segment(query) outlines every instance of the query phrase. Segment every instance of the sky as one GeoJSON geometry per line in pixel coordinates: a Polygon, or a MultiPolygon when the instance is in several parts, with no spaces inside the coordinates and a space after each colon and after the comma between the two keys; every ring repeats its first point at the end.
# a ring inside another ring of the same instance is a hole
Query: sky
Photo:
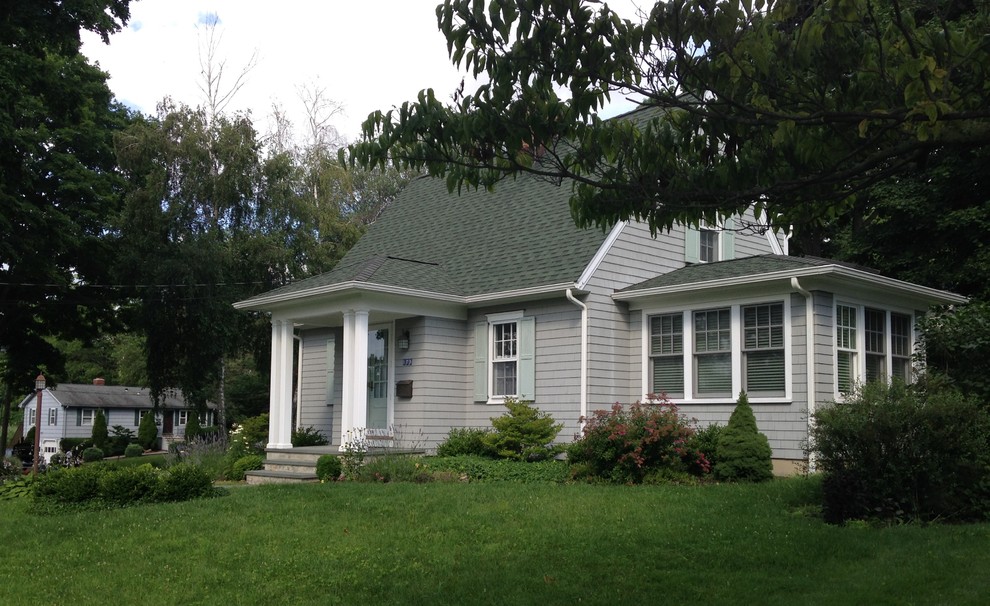
{"type": "MultiPolygon", "coordinates": [[[[197,85],[200,71],[198,49],[205,22],[212,14],[219,18],[217,33],[222,36],[217,58],[226,60],[225,77],[231,81],[256,54],[256,64],[227,110],[249,110],[259,132],[267,132],[273,103],[278,103],[287,113],[300,134],[304,110],[299,96],[301,87],[320,88],[343,108],[332,123],[349,142],[359,137],[361,123],[373,110],[386,110],[415,98],[420,89],[433,88],[438,98],[448,99],[464,77],[448,60],[445,37],[438,31],[434,10],[439,0],[148,0],[136,0],[131,3],[131,19],[124,30],[112,36],[107,46],[96,36],[83,31],[83,53],[110,75],[109,86],[119,101],[146,114],[154,114],[158,103],[167,96],[191,106],[201,105],[204,97],[197,85]]],[[[614,0],[609,4],[624,17],[634,18],[633,0],[614,0]]],[[[633,108],[619,101],[608,113],[613,114],[633,108]]]]}

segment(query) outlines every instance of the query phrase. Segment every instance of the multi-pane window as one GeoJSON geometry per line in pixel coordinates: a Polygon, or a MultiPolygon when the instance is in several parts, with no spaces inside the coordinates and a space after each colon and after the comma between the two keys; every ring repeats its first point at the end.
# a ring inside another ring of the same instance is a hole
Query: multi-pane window
{"type": "Polygon", "coordinates": [[[867,308],[864,314],[864,320],[866,360],[866,382],[886,379],[887,374],[886,369],[886,313],[881,310],[867,308]]]}
{"type": "Polygon", "coordinates": [[[747,306],[742,308],[743,328],[744,390],[752,396],[783,396],[786,389],[783,304],[779,303],[747,306]]]}
{"type": "Polygon", "coordinates": [[[650,317],[650,351],[651,379],[650,392],[655,393],[666,393],[669,397],[678,398],[683,397],[684,391],[683,328],[683,314],[677,313],[650,317]]]}
{"type": "Polygon", "coordinates": [[[857,314],[856,308],[849,306],[839,305],[836,309],[837,375],[838,390],[842,393],[849,393],[853,386],[856,374],[857,328],[856,320],[857,314]]]}
{"type": "Polygon", "coordinates": [[[189,411],[187,410],[179,410],[177,417],[177,425],[186,425],[188,421],[188,417],[189,411]]]}
{"type": "Polygon", "coordinates": [[[518,394],[517,372],[518,368],[518,324],[514,322],[492,323],[492,396],[513,396],[518,394]]]}
{"type": "Polygon", "coordinates": [[[700,239],[699,260],[702,262],[714,262],[719,260],[719,232],[711,229],[700,229],[700,239]]]}
{"type": "Polygon", "coordinates": [[[694,313],[695,393],[700,396],[731,396],[732,388],[731,331],[731,316],[730,309],[699,311],[694,313]]]}
{"type": "Polygon", "coordinates": [[[50,408],[48,418],[48,425],[53,426],[57,426],[58,416],[58,408],[50,408]]]}
{"type": "Polygon", "coordinates": [[[891,346],[891,377],[906,382],[910,381],[911,363],[911,318],[903,314],[891,313],[890,318],[891,346]]]}
{"type": "Polygon", "coordinates": [[[81,414],[81,425],[93,425],[95,417],[95,409],[82,409],[81,414]]]}

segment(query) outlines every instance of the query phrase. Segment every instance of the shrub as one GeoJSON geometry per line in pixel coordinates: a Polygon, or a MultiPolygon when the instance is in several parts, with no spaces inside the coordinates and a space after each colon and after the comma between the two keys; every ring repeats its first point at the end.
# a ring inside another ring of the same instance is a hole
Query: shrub
{"type": "Polygon", "coordinates": [[[111,436],[108,445],[109,456],[118,456],[124,454],[127,446],[135,439],[134,432],[130,429],[120,425],[114,425],[111,429],[111,436]]]}
{"type": "Polygon", "coordinates": [[[102,410],[98,409],[96,412],[93,423],[91,436],[94,446],[102,451],[107,452],[109,436],[108,429],[107,420],[102,410]]]}
{"type": "Polygon", "coordinates": [[[292,432],[291,441],[293,447],[320,446],[329,444],[329,441],[322,432],[311,426],[309,427],[297,429],[292,432]]]}
{"type": "Polygon", "coordinates": [[[263,414],[256,417],[246,419],[234,432],[247,446],[251,450],[260,454],[264,452],[265,445],[268,441],[269,425],[269,414],[263,414]]]}
{"type": "Polygon", "coordinates": [[[157,446],[158,434],[158,428],[155,419],[155,415],[154,411],[149,411],[141,420],[138,431],[138,443],[146,450],[152,450],[157,446]]]}
{"type": "Polygon", "coordinates": [[[978,520],[990,518],[990,414],[974,399],[968,398],[953,390],[928,390],[896,382],[890,385],[874,382],[858,388],[842,403],[834,403],[816,411],[811,432],[810,455],[823,475],[823,511],[826,521],[840,523],[852,519],[873,519],[889,521],[978,520]]]}
{"type": "Polygon", "coordinates": [[[21,460],[16,457],[2,457],[0,460],[0,485],[7,481],[19,478],[23,475],[23,466],[21,460]]]}
{"type": "Polygon", "coordinates": [[[83,449],[93,445],[90,438],[62,438],[59,442],[59,446],[62,451],[67,453],[75,449],[79,446],[83,446],[83,449]]]}
{"type": "Polygon", "coordinates": [[[921,346],[925,354],[927,371],[938,379],[957,388],[965,395],[975,397],[986,405],[990,402],[990,302],[972,302],[965,305],[930,312],[919,320],[918,327],[921,334],[921,346]]]}
{"type": "Polygon", "coordinates": [[[93,462],[100,461],[104,458],[104,454],[103,450],[95,446],[87,448],[82,452],[82,458],[84,462],[93,462]]]}
{"type": "Polygon", "coordinates": [[[226,475],[228,480],[239,481],[245,480],[245,471],[262,469],[264,462],[264,457],[256,454],[250,454],[240,458],[232,465],[230,473],[226,475]]]}
{"type": "Polygon", "coordinates": [[[573,464],[572,475],[576,478],[598,478],[621,483],[641,483],[648,474],[657,477],[660,470],[679,471],[700,475],[709,471],[710,467],[703,454],[690,447],[688,442],[694,433],[689,421],[679,413],[677,406],[664,398],[652,394],[645,403],[637,402],[626,408],[616,402],[610,411],[597,410],[585,422],[582,437],[567,448],[569,461],[573,464]]]}
{"type": "Polygon", "coordinates": [[[129,458],[138,457],[143,454],[144,450],[140,444],[128,444],[124,452],[124,456],[129,458]]]}
{"type": "Polygon", "coordinates": [[[549,460],[534,462],[523,462],[507,459],[494,459],[477,456],[457,456],[453,457],[427,457],[419,460],[422,470],[429,471],[431,478],[441,481],[450,480],[481,482],[558,483],[566,483],[569,479],[568,464],[563,461],[549,460]]]}
{"type": "Polygon", "coordinates": [[[368,460],[358,470],[354,479],[367,482],[409,482],[416,481],[421,482],[429,480],[429,475],[420,463],[421,457],[416,457],[400,454],[388,453],[368,460]]]}
{"type": "Polygon", "coordinates": [[[527,461],[543,460],[551,457],[562,450],[561,446],[551,444],[564,425],[555,423],[553,418],[549,414],[542,412],[529,402],[506,398],[504,405],[509,410],[502,417],[492,418],[493,432],[485,434],[482,439],[485,445],[497,455],[501,457],[527,461]]]}
{"type": "Polygon", "coordinates": [[[148,464],[140,466],[117,468],[98,477],[98,488],[99,498],[105,503],[116,506],[125,506],[131,504],[154,500],[160,479],[160,472],[148,464]]]}
{"type": "Polygon", "coordinates": [[[727,425],[719,434],[716,451],[718,463],[714,468],[714,474],[717,479],[724,481],[751,481],[756,482],[769,480],[773,477],[772,450],[766,436],[758,431],[755,417],[745,392],[742,392],[727,425]]]}
{"type": "Polygon", "coordinates": [[[212,480],[206,471],[188,463],[180,463],[165,470],[161,475],[155,494],[155,500],[164,502],[181,501],[212,495],[213,491],[212,480]]]}
{"type": "Polygon", "coordinates": [[[166,466],[171,466],[183,462],[191,464],[203,470],[213,479],[221,479],[227,476],[236,461],[240,456],[228,459],[228,455],[222,442],[209,434],[201,434],[196,438],[184,442],[171,444],[166,458],[166,466]]]}
{"type": "Polygon", "coordinates": [[[475,428],[452,428],[445,439],[437,447],[436,455],[443,457],[466,455],[473,455],[490,457],[494,455],[491,449],[485,442],[485,437],[491,433],[489,429],[475,428]]]}
{"type": "Polygon", "coordinates": [[[187,418],[187,422],[185,426],[184,438],[186,441],[190,441],[200,436],[202,429],[199,420],[198,412],[195,410],[189,410],[187,418]]]}
{"type": "Polygon", "coordinates": [[[87,502],[98,498],[100,494],[100,478],[109,472],[110,468],[103,465],[87,465],[82,467],[58,469],[39,476],[34,488],[34,497],[36,501],[51,504],[74,504],[87,502]]]}
{"type": "Polygon", "coordinates": [[[726,427],[717,423],[712,423],[701,429],[696,428],[694,434],[688,439],[688,446],[704,455],[712,469],[718,464],[717,451],[717,447],[718,439],[726,427]]]}
{"type": "Polygon", "coordinates": [[[327,454],[319,457],[316,467],[316,473],[321,482],[335,481],[340,478],[342,471],[342,465],[339,457],[327,454]]]}

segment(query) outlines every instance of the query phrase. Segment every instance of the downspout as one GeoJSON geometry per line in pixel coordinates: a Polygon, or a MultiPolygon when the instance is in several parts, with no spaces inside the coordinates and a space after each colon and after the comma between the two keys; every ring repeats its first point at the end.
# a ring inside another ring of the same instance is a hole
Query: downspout
{"type": "MultiPolygon", "coordinates": [[[[806,362],[807,376],[806,381],[808,425],[809,440],[813,421],[813,417],[816,406],[815,371],[815,361],[814,354],[815,350],[814,333],[813,299],[812,294],[800,285],[798,278],[791,277],[791,286],[800,294],[805,297],[806,303],[806,362]]],[[[814,471],[815,467],[813,455],[809,450],[808,471],[814,471]]]]}
{"type": "Polygon", "coordinates": [[[581,309],[581,337],[580,380],[579,398],[580,400],[580,427],[583,428],[585,419],[588,413],[587,390],[588,354],[588,309],[587,305],[576,298],[572,293],[572,289],[568,288],[565,292],[567,299],[577,306],[581,309]]]}
{"type": "Polygon", "coordinates": [[[297,381],[295,398],[296,404],[296,430],[302,428],[301,401],[302,371],[303,367],[302,360],[302,343],[300,334],[293,333],[293,337],[297,348],[297,381]]]}

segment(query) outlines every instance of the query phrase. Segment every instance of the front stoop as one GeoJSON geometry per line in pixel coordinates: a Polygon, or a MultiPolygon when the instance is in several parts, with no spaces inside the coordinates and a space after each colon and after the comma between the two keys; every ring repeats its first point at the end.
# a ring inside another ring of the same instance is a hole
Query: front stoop
{"type": "Polygon", "coordinates": [[[249,471],[245,474],[246,484],[317,482],[316,467],[317,461],[325,452],[306,452],[301,449],[284,449],[280,450],[268,450],[263,470],[249,471]]]}

